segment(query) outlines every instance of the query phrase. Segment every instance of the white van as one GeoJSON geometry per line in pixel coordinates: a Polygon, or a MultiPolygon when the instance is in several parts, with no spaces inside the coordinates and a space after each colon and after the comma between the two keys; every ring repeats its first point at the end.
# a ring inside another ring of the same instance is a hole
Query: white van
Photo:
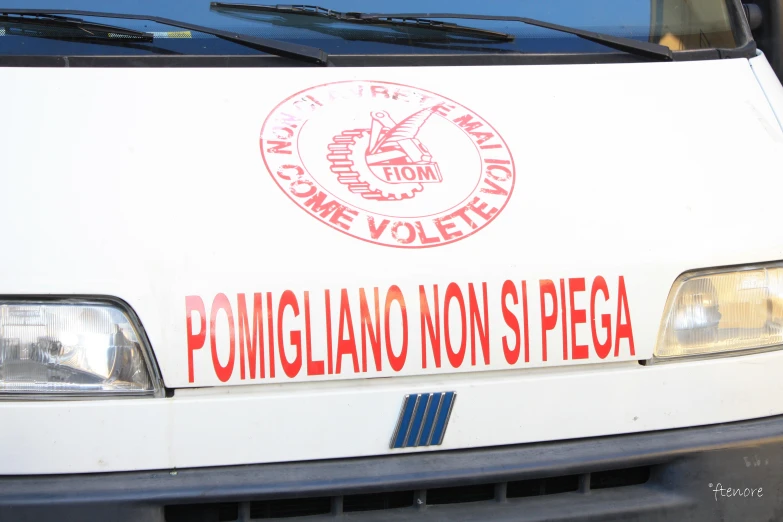
{"type": "Polygon", "coordinates": [[[8,0],[0,8],[0,165],[0,521],[246,521],[260,519],[377,521],[646,520],[777,520],[783,512],[783,89],[782,1],[743,6],[739,0],[330,1],[322,6],[236,4],[190,0],[8,0]]]}

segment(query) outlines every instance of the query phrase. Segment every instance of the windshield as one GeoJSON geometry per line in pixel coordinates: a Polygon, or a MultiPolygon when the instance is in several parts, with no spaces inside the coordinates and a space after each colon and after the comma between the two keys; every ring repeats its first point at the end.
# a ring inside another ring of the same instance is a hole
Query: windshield
{"type": "MultiPolygon", "coordinates": [[[[289,13],[253,13],[210,7],[210,0],[38,0],[34,4],[27,0],[0,0],[3,8],[70,9],[152,15],[246,35],[318,47],[331,55],[445,53],[608,53],[616,51],[603,45],[561,32],[516,22],[463,19],[440,21],[511,34],[513,41],[499,41],[446,33],[421,27],[367,25],[289,13]]],[[[462,13],[526,17],[566,26],[667,46],[673,51],[736,47],[726,0],[397,0],[323,0],[318,6],[342,12],[403,13],[462,13]]],[[[0,22],[0,55],[108,55],[176,53],[190,55],[258,55],[261,51],[205,34],[147,21],[81,17],[85,20],[153,33],[154,42],[84,42],[70,34],[50,27],[20,28],[10,21],[0,22]]]]}

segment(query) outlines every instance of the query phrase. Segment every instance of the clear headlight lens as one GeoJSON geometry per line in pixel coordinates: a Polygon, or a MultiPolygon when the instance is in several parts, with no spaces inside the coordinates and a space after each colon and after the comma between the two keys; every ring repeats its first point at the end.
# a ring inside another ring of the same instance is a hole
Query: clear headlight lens
{"type": "Polygon", "coordinates": [[[0,395],[32,395],[57,396],[80,395],[158,395],[159,387],[147,349],[140,337],[138,329],[123,309],[111,303],[90,303],[63,301],[30,301],[0,300],[0,395]]]}
{"type": "Polygon", "coordinates": [[[681,275],[674,284],[669,296],[655,351],[655,358],[662,359],[698,355],[718,354],[741,351],[770,349],[783,346],[783,263],[693,272],[681,275]]]}

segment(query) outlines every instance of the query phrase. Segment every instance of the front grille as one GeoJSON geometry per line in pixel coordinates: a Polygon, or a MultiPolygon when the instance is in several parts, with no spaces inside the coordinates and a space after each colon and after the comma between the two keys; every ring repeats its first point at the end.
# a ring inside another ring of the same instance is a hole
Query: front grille
{"type": "Polygon", "coordinates": [[[580,475],[565,476],[541,479],[515,481],[507,483],[507,489],[506,494],[507,498],[516,498],[547,495],[577,491],[579,488],[580,475]]]}
{"type": "Polygon", "coordinates": [[[639,467],[622,470],[614,470],[592,473],[590,479],[590,489],[605,489],[646,483],[649,479],[650,475],[650,467],[639,467]]]}
{"type": "Polygon", "coordinates": [[[369,494],[349,495],[343,497],[343,501],[342,512],[353,512],[370,511],[408,507],[412,506],[414,502],[414,491],[398,491],[394,492],[389,492],[369,494]]]}
{"type": "Polygon", "coordinates": [[[484,501],[493,499],[495,495],[495,484],[480,484],[478,485],[472,485],[442,488],[437,488],[426,490],[426,503],[429,505],[440,505],[484,501]]]}
{"type": "Polygon", "coordinates": [[[352,494],[324,497],[311,497],[256,501],[249,499],[243,502],[212,504],[169,505],[165,509],[165,522],[246,522],[258,520],[302,518],[310,516],[393,509],[411,509],[428,505],[440,505],[494,501],[580,492],[592,490],[616,488],[644,484],[649,480],[651,471],[650,466],[645,466],[573,475],[491,483],[482,483],[412,491],[389,491],[366,494],[352,494]]]}
{"type": "Polygon", "coordinates": [[[272,519],[295,518],[323,514],[328,514],[332,512],[332,497],[317,497],[315,498],[299,498],[253,502],[249,502],[249,516],[250,520],[261,520],[272,519]]]}

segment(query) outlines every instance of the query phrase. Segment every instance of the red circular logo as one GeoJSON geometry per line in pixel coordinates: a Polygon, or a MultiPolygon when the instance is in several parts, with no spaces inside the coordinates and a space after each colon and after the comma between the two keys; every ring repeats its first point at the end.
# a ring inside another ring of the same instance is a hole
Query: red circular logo
{"type": "Polygon", "coordinates": [[[299,92],[279,104],[267,118],[261,132],[261,152],[268,170],[281,189],[306,212],[335,229],[362,240],[386,246],[417,248],[439,246],[465,238],[489,224],[504,208],[514,189],[515,171],[512,156],[504,140],[492,126],[477,114],[450,99],[418,88],[386,82],[348,81],[321,85],[299,92]]]}

